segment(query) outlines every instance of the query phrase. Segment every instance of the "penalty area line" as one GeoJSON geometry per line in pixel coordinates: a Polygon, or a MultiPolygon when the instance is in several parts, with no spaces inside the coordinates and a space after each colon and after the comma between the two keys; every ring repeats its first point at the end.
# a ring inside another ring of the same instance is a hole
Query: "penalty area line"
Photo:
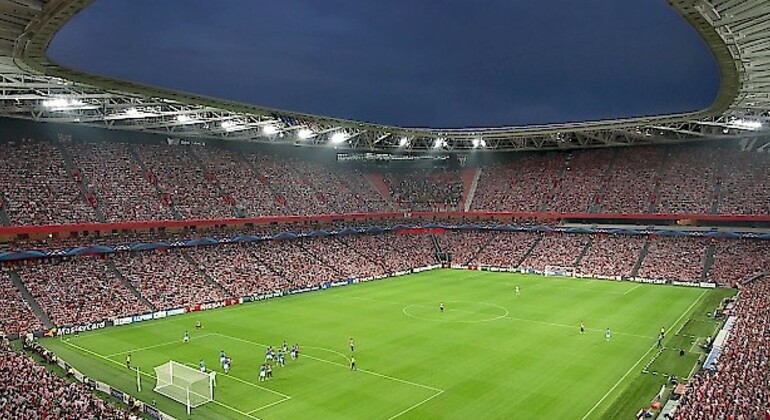
{"type": "MultiPolygon", "coordinates": [[[[121,362],[115,360],[88,349],[75,344],[65,341],[65,344],[81,351],[99,358],[104,360],[118,365],[123,366],[121,362]]],[[[258,417],[250,414],[241,410],[235,408],[226,404],[220,402],[216,400],[211,400],[210,402],[249,418],[256,420],[262,420],[258,417]]],[[[149,378],[157,379],[156,376],[139,370],[140,374],[149,378]]]]}
{"type": "MultiPolygon", "coordinates": [[[[110,354],[105,357],[110,358],[121,355],[132,353],[137,353],[143,351],[170,345],[177,343],[184,342],[181,340],[176,340],[172,341],[166,342],[154,345],[143,347],[121,352],[110,354]]],[[[209,336],[216,335],[213,333],[209,333],[194,337],[197,339],[201,339],[209,336]]]]}

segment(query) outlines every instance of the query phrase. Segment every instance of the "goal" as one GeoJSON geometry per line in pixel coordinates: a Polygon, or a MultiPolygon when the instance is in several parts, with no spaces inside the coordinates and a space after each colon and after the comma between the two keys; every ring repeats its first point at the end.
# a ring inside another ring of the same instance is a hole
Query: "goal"
{"type": "Polygon", "coordinates": [[[567,267],[550,265],[546,265],[543,274],[546,276],[564,276],[575,277],[576,273],[575,267],[567,267]]]}
{"type": "Polygon", "coordinates": [[[154,390],[155,391],[171,399],[186,405],[188,414],[190,413],[191,409],[202,405],[213,400],[214,392],[214,377],[208,373],[200,372],[195,369],[174,361],[170,361],[154,368],[157,380],[154,390]]]}

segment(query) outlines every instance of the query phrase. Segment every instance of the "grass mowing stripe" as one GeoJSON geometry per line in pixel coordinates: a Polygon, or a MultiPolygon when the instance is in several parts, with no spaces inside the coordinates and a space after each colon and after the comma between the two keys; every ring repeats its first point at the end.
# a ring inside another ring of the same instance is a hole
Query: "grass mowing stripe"
{"type": "MultiPolygon", "coordinates": [[[[657,343],[654,343],[639,359],[610,389],[580,420],[584,420],[590,416],[593,412],[625,379],[648,355],[653,350],[657,347],[657,343]]],[[[671,330],[685,317],[707,292],[705,289],[698,297],[682,314],[671,326],[668,330],[671,330]]]]}

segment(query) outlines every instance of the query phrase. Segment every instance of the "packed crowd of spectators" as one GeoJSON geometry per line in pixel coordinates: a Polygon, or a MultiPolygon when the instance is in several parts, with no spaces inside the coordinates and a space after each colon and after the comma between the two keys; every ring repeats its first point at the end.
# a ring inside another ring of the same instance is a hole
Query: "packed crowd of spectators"
{"type": "Polygon", "coordinates": [[[193,149],[188,147],[161,145],[142,145],[135,147],[136,152],[148,171],[148,176],[152,183],[156,183],[160,189],[168,198],[183,219],[233,218],[232,205],[220,195],[216,178],[211,176],[202,169],[193,149]]]}
{"type": "Polygon", "coordinates": [[[49,225],[75,223],[97,223],[93,207],[89,204],[77,184],[74,174],[67,170],[63,157],[58,148],[49,142],[24,139],[20,141],[3,144],[3,153],[0,166],[0,191],[8,205],[4,209],[13,225],[49,225]]]}
{"type": "Polygon", "coordinates": [[[0,337],[0,409],[0,418],[7,419],[128,419],[133,417],[121,410],[109,405],[104,401],[94,396],[86,386],[78,383],[71,382],[52,373],[29,357],[11,349],[9,343],[4,337],[0,337]]]}
{"type": "Polygon", "coordinates": [[[737,320],[728,338],[715,369],[701,372],[687,383],[687,392],[682,398],[674,419],[679,420],[701,420],[724,419],[736,420],[763,419],[770,418],[770,344],[770,280],[762,279],[743,287],[731,315],[737,316],[737,320]]]}
{"type": "Polygon", "coordinates": [[[538,234],[519,232],[488,232],[489,240],[487,246],[482,249],[472,263],[481,265],[485,265],[499,267],[518,267],[525,255],[532,247],[538,239],[538,234]]]}
{"type": "Polygon", "coordinates": [[[561,181],[554,189],[546,210],[552,212],[587,212],[593,209],[602,183],[608,175],[608,168],[613,160],[615,152],[613,149],[602,149],[598,150],[591,150],[577,151],[568,155],[561,181]]]}
{"type": "Polygon", "coordinates": [[[422,211],[436,211],[461,210],[461,204],[463,192],[463,181],[459,170],[443,169],[431,169],[413,170],[405,169],[398,171],[392,170],[385,173],[384,180],[390,191],[391,195],[401,210],[422,211]]]}
{"type": "Polygon", "coordinates": [[[742,239],[719,239],[714,241],[715,248],[713,258],[713,263],[709,272],[708,280],[720,284],[729,285],[748,276],[770,269],[770,243],[762,240],[742,239]]]}
{"type": "Polygon", "coordinates": [[[41,329],[42,325],[33,312],[29,305],[23,298],[16,286],[11,282],[8,272],[2,271],[0,275],[0,336],[5,335],[22,335],[29,332],[41,329]]]}
{"type": "MultiPolygon", "coordinates": [[[[462,210],[463,192],[470,189],[460,170],[439,168],[391,170],[367,169],[382,174],[391,197],[384,197],[358,167],[322,164],[312,160],[252,151],[245,152],[213,147],[186,147],[170,145],[66,142],[23,140],[9,143],[0,168],[1,213],[7,214],[11,224],[32,225],[97,222],[95,207],[102,211],[107,222],[162,220],[175,218],[193,219],[379,212],[392,210],[387,200],[392,198],[399,210],[416,211],[462,210]],[[68,169],[59,146],[72,158],[73,167],[68,169]],[[82,181],[85,193],[79,189],[82,181]]],[[[762,215],[770,212],[770,188],[765,181],[770,175],[767,154],[723,148],[681,145],[675,146],[523,154],[513,159],[482,166],[470,209],[475,211],[548,212],[648,212],[694,214],[709,213],[762,215]]]]}
{"type": "Polygon", "coordinates": [[[716,186],[720,181],[722,175],[720,158],[722,151],[717,148],[709,148],[684,146],[670,148],[666,160],[662,183],[660,187],[660,194],[657,200],[655,210],[659,213],[686,214],[703,214],[712,213],[713,208],[717,201],[716,186]]]}
{"type": "Polygon", "coordinates": [[[649,213],[651,203],[655,200],[657,187],[661,181],[658,171],[663,161],[664,149],[657,147],[641,147],[641,148],[618,149],[611,172],[604,180],[603,191],[597,195],[597,200],[596,208],[598,212],[615,213],[649,213]]]}
{"type": "Polygon", "coordinates": [[[770,153],[760,153],[733,151],[723,151],[723,157],[725,164],[723,172],[723,180],[721,184],[718,212],[724,214],[737,214],[766,215],[770,214],[770,163],[770,153]]]}
{"type": "Polygon", "coordinates": [[[121,283],[117,276],[108,266],[104,259],[91,257],[84,257],[70,260],[42,260],[38,263],[31,263],[21,267],[18,272],[30,292],[41,307],[57,326],[71,325],[83,322],[93,322],[146,312],[148,308],[121,283]]]}
{"type": "Polygon", "coordinates": [[[271,268],[257,257],[253,251],[254,247],[247,245],[232,244],[218,247],[214,250],[207,247],[193,248],[186,251],[199,265],[200,269],[206,272],[208,276],[225,288],[233,296],[261,295],[287,289],[288,284],[271,268]]]}
{"type": "Polygon", "coordinates": [[[523,267],[541,271],[543,271],[547,265],[565,267],[574,267],[577,265],[579,256],[591,239],[590,235],[559,233],[545,233],[532,251],[521,264],[523,267]]]}
{"type": "Polygon", "coordinates": [[[246,217],[268,216],[285,214],[284,206],[277,201],[267,182],[258,178],[254,168],[240,153],[225,149],[200,148],[195,151],[201,159],[212,179],[216,181],[222,189],[231,199],[232,204],[246,217]]]}
{"type": "Polygon", "coordinates": [[[708,245],[708,239],[693,237],[665,237],[657,236],[649,238],[648,249],[637,276],[643,278],[694,282],[701,281],[701,276],[703,272],[706,252],[708,245]]]}
{"type": "Polygon", "coordinates": [[[218,302],[232,296],[227,296],[223,290],[210,283],[201,270],[185,258],[181,251],[170,251],[135,252],[124,254],[119,254],[112,260],[118,269],[129,282],[148,300],[159,310],[186,307],[209,302],[218,302]]]}
{"type": "Polygon", "coordinates": [[[595,235],[590,247],[581,260],[577,271],[581,274],[593,277],[605,277],[630,276],[635,265],[639,259],[645,240],[642,236],[620,235],[595,235]]]}
{"type": "Polygon", "coordinates": [[[67,149],[73,161],[73,165],[83,174],[88,183],[87,189],[98,197],[98,205],[107,222],[162,220],[173,220],[174,216],[169,203],[165,203],[140,166],[135,160],[126,144],[118,143],[91,143],[67,142],[62,145],[67,149]]]}
{"type": "Polygon", "coordinates": [[[489,233],[477,231],[452,231],[442,235],[436,235],[440,246],[443,252],[451,253],[451,259],[453,264],[466,265],[474,259],[481,249],[485,247],[492,237],[489,233]]]}
{"type": "Polygon", "coordinates": [[[544,153],[529,154],[512,161],[483,167],[471,208],[475,211],[541,212],[552,199],[558,199],[553,192],[559,185],[561,178],[566,167],[566,154],[550,152],[544,153]]]}
{"type": "Polygon", "coordinates": [[[307,253],[315,257],[328,266],[332,267],[335,271],[341,275],[341,279],[356,278],[368,278],[387,274],[385,268],[376,261],[368,258],[361,254],[344,242],[335,238],[309,238],[297,242],[307,253]]]}

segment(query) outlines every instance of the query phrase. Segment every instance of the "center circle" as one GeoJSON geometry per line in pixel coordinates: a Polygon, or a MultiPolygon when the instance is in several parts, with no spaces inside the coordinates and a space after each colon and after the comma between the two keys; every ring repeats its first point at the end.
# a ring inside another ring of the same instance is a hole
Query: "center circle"
{"type": "Polygon", "coordinates": [[[444,311],[442,312],[438,303],[432,304],[413,304],[404,307],[402,311],[408,317],[421,320],[442,322],[471,323],[490,322],[504,318],[510,313],[506,308],[495,304],[484,302],[462,301],[444,301],[444,311]]]}

